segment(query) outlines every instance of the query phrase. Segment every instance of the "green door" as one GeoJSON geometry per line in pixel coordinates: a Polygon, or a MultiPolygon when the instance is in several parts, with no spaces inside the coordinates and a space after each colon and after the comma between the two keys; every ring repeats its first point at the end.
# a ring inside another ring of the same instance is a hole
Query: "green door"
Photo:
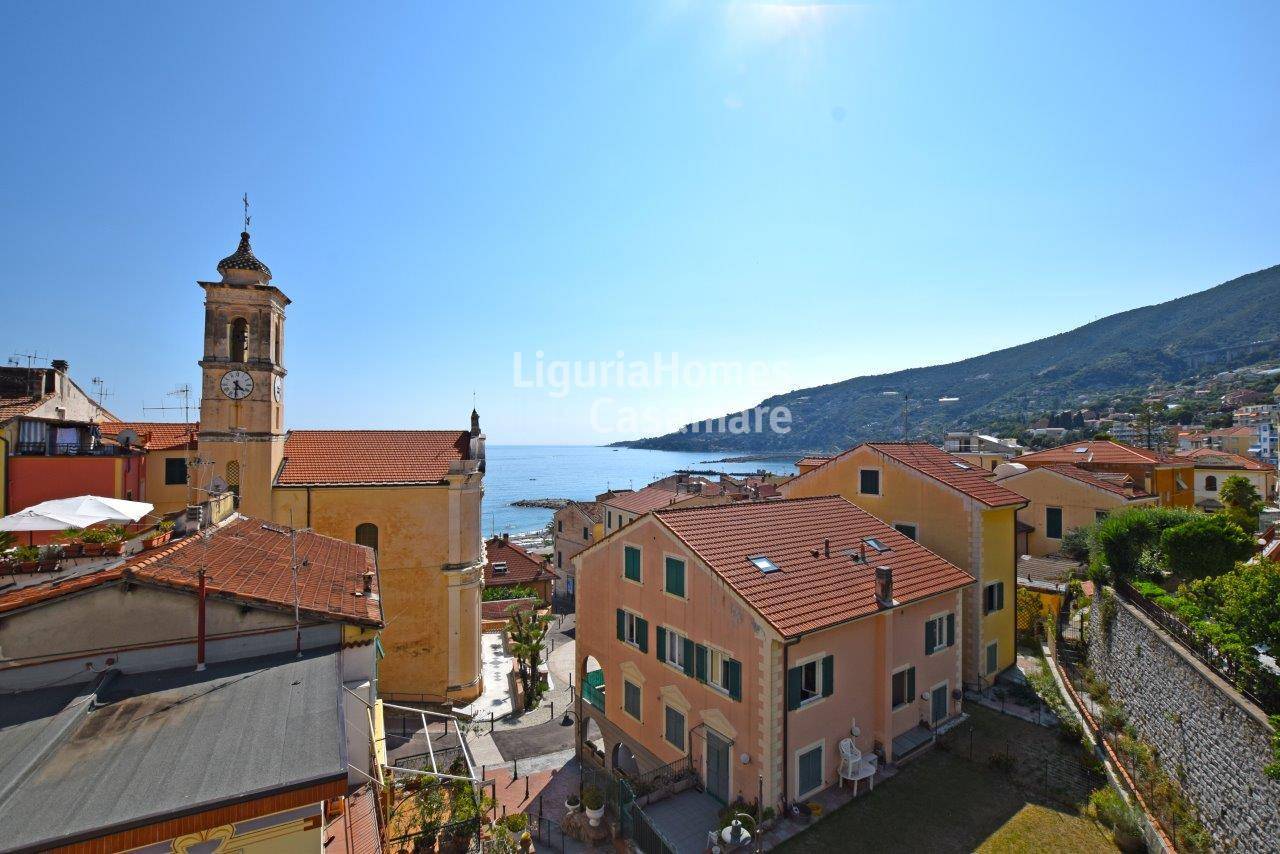
{"type": "Polygon", "coordinates": [[[729,743],[712,730],[707,730],[706,743],[706,784],[707,792],[722,803],[728,803],[730,769],[729,762],[729,743]]]}

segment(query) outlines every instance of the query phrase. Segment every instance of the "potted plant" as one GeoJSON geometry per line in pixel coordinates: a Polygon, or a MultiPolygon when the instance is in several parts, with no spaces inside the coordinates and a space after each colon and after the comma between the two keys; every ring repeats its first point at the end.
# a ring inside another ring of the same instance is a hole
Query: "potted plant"
{"type": "Polygon", "coordinates": [[[155,548],[168,542],[172,535],[174,524],[171,520],[164,520],[157,524],[153,533],[149,536],[143,539],[143,546],[147,549],[155,548]]]}
{"type": "Polygon", "coordinates": [[[583,788],[582,803],[586,814],[592,827],[598,826],[604,813],[604,795],[596,785],[589,785],[583,788]]]}
{"type": "Polygon", "coordinates": [[[61,543],[64,557],[71,558],[78,557],[83,554],[84,547],[79,538],[83,532],[79,529],[73,529],[63,531],[56,535],[56,539],[61,543]]]}
{"type": "Polygon", "coordinates": [[[580,801],[578,795],[571,791],[565,802],[566,813],[576,813],[580,807],[580,801]]]}
{"type": "Polygon", "coordinates": [[[40,548],[33,545],[28,545],[17,548],[14,553],[14,558],[18,563],[20,572],[33,572],[39,569],[40,563],[40,548]]]}
{"type": "Polygon", "coordinates": [[[108,550],[109,546],[117,542],[119,538],[113,530],[108,528],[86,530],[79,536],[84,546],[84,554],[89,555],[101,555],[107,553],[120,553],[108,550]]]}

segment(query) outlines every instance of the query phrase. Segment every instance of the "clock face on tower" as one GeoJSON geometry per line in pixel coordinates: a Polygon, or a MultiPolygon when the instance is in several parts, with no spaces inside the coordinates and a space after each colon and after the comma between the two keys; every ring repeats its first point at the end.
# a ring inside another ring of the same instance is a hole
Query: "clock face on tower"
{"type": "Polygon", "coordinates": [[[283,393],[283,383],[281,377],[276,377],[274,381],[273,391],[275,400],[279,403],[282,399],[283,393]]]}
{"type": "Polygon", "coordinates": [[[245,398],[252,392],[254,384],[249,374],[242,370],[231,370],[224,374],[220,381],[220,389],[225,396],[234,400],[239,400],[245,398]]]}

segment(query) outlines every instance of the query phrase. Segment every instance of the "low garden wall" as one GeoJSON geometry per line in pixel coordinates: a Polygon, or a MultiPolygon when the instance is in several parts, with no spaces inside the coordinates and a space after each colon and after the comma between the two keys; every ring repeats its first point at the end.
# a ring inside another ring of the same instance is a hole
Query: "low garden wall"
{"type": "Polygon", "coordinates": [[[1266,777],[1262,769],[1272,758],[1272,729],[1262,712],[1165,634],[1139,610],[1111,593],[1115,608],[1092,607],[1088,665],[1108,684],[1111,696],[1122,705],[1133,727],[1144,741],[1158,747],[1158,760],[1166,772],[1178,780],[1218,847],[1228,850],[1280,852],[1280,783],[1266,777]]]}

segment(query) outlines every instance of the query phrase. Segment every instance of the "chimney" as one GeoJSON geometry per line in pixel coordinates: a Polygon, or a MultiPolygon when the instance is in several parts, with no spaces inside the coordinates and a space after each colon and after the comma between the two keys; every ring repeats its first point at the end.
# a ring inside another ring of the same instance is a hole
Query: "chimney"
{"type": "Polygon", "coordinates": [[[888,566],[877,566],[876,571],[876,595],[877,603],[883,608],[893,608],[893,588],[892,569],[888,566]]]}
{"type": "Polygon", "coordinates": [[[64,374],[68,373],[69,369],[69,364],[66,360],[56,359],[51,361],[51,366],[54,371],[64,374]]]}
{"type": "Polygon", "coordinates": [[[509,543],[509,539],[510,537],[509,533],[505,532],[502,535],[502,541],[504,545],[509,543]]]}
{"type": "Polygon", "coordinates": [[[363,592],[366,594],[372,594],[372,588],[374,573],[370,571],[368,571],[363,574],[363,592]]]}
{"type": "Polygon", "coordinates": [[[830,558],[830,538],[824,538],[824,558],[830,558]]]}

